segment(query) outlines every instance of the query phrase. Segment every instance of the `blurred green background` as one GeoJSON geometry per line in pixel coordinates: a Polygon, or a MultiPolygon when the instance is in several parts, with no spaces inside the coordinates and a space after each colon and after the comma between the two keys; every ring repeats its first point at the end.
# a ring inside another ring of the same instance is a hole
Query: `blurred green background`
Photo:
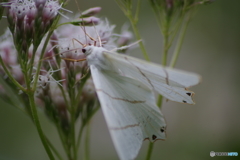
{"type": "MultiPolygon", "coordinates": [[[[201,6],[189,26],[183,47],[176,67],[182,69],[199,73],[203,78],[202,83],[190,89],[196,93],[195,97],[196,105],[187,105],[171,102],[164,102],[162,111],[165,116],[167,124],[167,132],[168,138],[164,141],[157,141],[154,148],[152,160],[169,159],[195,159],[193,160],[212,159],[210,156],[210,151],[221,152],[240,152],[240,69],[240,0],[234,0],[228,1],[224,0],[217,0],[210,5],[201,6]]],[[[45,151],[38,136],[36,129],[28,117],[27,117],[18,110],[0,101],[0,160],[44,160],[48,159],[45,151]]],[[[144,1],[141,10],[139,26],[142,37],[152,61],[159,63],[161,62],[161,50],[162,38],[160,33],[153,13],[148,2],[144,1]]],[[[118,159],[109,134],[101,111],[99,111],[93,119],[91,127],[91,159],[96,160],[113,160],[118,159]]],[[[114,0],[78,0],[81,9],[84,10],[90,7],[101,6],[103,9],[100,15],[103,17],[106,16],[112,24],[116,24],[116,32],[120,31],[121,27],[127,20],[118,7],[114,0]]],[[[39,110],[42,125],[48,136],[58,148],[63,151],[61,148],[57,133],[54,127],[45,117],[41,110],[39,110]]],[[[149,141],[145,141],[137,159],[143,160],[146,154],[149,141]]],[[[71,1],[67,9],[77,12],[75,2],[71,1]]],[[[0,34],[6,27],[6,18],[1,21],[0,34]]],[[[130,54],[142,58],[141,53],[137,48],[130,54]]],[[[221,157],[215,157],[216,160],[221,157]]]]}

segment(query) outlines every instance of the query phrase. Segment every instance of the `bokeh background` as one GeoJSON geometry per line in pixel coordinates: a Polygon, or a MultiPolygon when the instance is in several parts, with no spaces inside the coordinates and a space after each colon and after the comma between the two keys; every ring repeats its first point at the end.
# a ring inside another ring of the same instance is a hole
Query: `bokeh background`
{"type": "MultiPolygon", "coordinates": [[[[237,152],[240,154],[240,51],[240,0],[234,0],[228,1],[224,0],[217,0],[210,5],[201,6],[189,26],[183,47],[176,67],[182,69],[199,73],[203,78],[202,83],[190,89],[196,93],[195,97],[196,105],[187,105],[171,102],[164,102],[162,111],[165,116],[167,123],[167,132],[168,138],[164,141],[156,141],[153,153],[152,160],[169,159],[195,159],[193,160],[211,159],[210,155],[210,151],[221,152],[237,152]]],[[[44,160],[48,159],[37,133],[36,129],[28,117],[18,110],[0,101],[0,160],[44,160]]],[[[109,134],[101,111],[99,111],[92,120],[91,131],[91,159],[96,160],[117,160],[118,158],[109,134]]],[[[161,62],[161,50],[162,38],[156,23],[154,15],[148,2],[144,0],[141,10],[139,27],[142,37],[152,61],[159,63],[161,62]]],[[[112,24],[116,24],[116,32],[120,31],[122,25],[128,21],[116,4],[114,0],[78,0],[81,10],[100,5],[103,9],[99,16],[106,16],[112,24]]],[[[59,149],[62,150],[60,144],[57,133],[54,127],[45,117],[43,112],[39,110],[42,125],[48,136],[59,149]]],[[[142,148],[137,159],[142,160],[145,158],[148,145],[148,141],[144,141],[142,148]]],[[[2,34],[6,26],[6,18],[0,22],[0,33],[2,34]]],[[[70,1],[68,9],[78,12],[74,1],[70,1]]],[[[142,58],[141,52],[137,49],[132,51],[131,55],[142,58]]],[[[221,157],[215,157],[216,160],[221,157]]]]}

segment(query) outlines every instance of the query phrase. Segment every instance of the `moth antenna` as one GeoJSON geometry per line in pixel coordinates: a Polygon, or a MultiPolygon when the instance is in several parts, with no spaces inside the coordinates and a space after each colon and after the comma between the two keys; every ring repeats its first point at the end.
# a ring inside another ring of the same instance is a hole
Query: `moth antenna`
{"type": "Polygon", "coordinates": [[[111,51],[123,50],[131,47],[132,46],[137,44],[143,40],[139,40],[129,45],[124,46],[117,48],[112,49],[111,51]]]}
{"type": "MultiPolygon", "coordinates": [[[[90,40],[95,41],[97,41],[95,39],[88,34],[87,34],[85,30],[83,28],[83,30],[85,34],[85,38],[86,36],[89,37],[90,40]]],[[[87,37],[86,39],[86,45],[87,43],[87,37]]]]}
{"type": "MultiPolygon", "coordinates": [[[[83,30],[85,34],[85,40],[85,44],[87,44],[87,36],[86,35],[87,35],[86,31],[86,27],[83,26],[83,30]]],[[[84,24],[83,17],[82,19],[82,20],[84,24]]]]}
{"type": "MultiPolygon", "coordinates": [[[[86,41],[85,45],[82,45],[84,48],[87,44],[87,37],[86,36],[87,36],[86,32],[86,28],[84,27],[85,25],[84,24],[83,17],[82,20],[83,26],[80,26],[84,32],[85,33],[85,41],[86,41]]],[[[78,0],[75,0],[75,2],[77,6],[78,10],[80,14],[81,15],[82,15],[81,12],[79,5],[77,1],[78,0]]],[[[91,40],[90,36],[89,37],[91,40]]],[[[80,15],[80,17],[81,17],[81,16],[80,15]]]]}
{"type": "Polygon", "coordinates": [[[77,0],[75,0],[75,2],[77,6],[79,13],[81,13],[80,10],[79,4],[78,4],[77,0]]]}
{"type": "Polygon", "coordinates": [[[95,31],[97,35],[100,47],[102,47],[102,43],[99,35],[96,29],[94,22],[92,21],[95,31]]]}

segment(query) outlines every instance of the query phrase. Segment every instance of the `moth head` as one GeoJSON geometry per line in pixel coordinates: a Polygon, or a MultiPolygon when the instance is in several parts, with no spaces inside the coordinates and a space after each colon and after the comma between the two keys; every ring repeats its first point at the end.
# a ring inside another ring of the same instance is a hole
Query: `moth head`
{"type": "Polygon", "coordinates": [[[82,51],[86,57],[87,56],[90,55],[92,53],[93,49],[91,46],[87,46],[83,48],[82,47],[82,51]]]}

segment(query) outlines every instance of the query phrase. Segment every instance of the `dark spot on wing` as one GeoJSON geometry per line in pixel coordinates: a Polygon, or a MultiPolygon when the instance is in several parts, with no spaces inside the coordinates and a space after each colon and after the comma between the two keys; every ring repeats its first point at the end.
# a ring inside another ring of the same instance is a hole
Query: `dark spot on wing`
{"type": "Polygon", "coordinates": [[[165,127],[161,127],[160,130],[162,133],[165,132],[165,127]]]}
{"type": "Polygon", "coordinates": [[[183,100],[183,103],[187,103],[187,101],[183,100]]]}
{"type": "Polygon", "coordinates": [[[152,135],[152,140],[154,140],[158,137],[156,135],[152,135]]]}
{"type": "Polygon", "coordinates": [[[190,93],[189,93],[185,93],[189,96],[193,95],[190,93]]]}

